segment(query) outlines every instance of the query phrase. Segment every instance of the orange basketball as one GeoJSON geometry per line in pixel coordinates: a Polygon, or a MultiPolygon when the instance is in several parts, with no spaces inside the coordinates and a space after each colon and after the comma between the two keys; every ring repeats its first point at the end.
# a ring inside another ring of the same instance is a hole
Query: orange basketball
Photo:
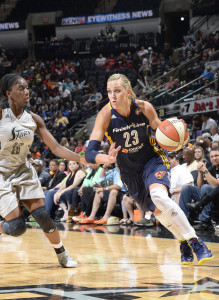
{"type": "Polygon", "coordinates": [[[156,131],[156,139],[159,145],[164,149],[168,151],[177,151],[184,147],[187,143],[189,139],[189,132],[186,123],[182,120],[180,120],[176,118],[169,118],[160,123],[160,124],[156,131]]]}

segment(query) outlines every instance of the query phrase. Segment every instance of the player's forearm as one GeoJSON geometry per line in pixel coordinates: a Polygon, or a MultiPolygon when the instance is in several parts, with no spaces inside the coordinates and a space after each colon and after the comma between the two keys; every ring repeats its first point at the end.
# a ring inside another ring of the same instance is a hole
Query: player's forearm
{"type": "Polygon", "coordinates": [[[65,147],[59,145],[59,146],[56,147],[53,151],[53,153],[57,156],[61,158],[63,158],[67,160],[72,161],[80,162],[80,160],[81,156],[69,150],[65,147]]]}

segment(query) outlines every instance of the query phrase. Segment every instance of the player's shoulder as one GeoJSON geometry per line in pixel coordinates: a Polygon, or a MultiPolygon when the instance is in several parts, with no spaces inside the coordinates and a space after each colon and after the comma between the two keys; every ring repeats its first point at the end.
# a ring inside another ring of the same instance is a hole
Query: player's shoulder
{"type": "Polygon", "coordinates": [[[136,99],[135,101],[138,106],[142,109],[152,109],[153,108],[152,104],[147,101],[136,99]]]}
{"type": "Polygon", "coordinates": [[[98,116],[106,118],[111,116],[111,107],[109,103],[108,103],[99,111],[98,116]]]}

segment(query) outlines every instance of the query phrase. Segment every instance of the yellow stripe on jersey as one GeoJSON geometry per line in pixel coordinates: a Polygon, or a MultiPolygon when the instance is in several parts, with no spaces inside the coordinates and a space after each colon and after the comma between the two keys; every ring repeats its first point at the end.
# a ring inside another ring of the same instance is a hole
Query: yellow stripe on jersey
{"type": "Polygon", "coordinates": [[[109,136],[108,132],[105,132],[105,136],[106,136],[110,143],[111,144],[113,144],[113,140],[112,140],[111,136],[109,136]]]}
{"type": "Polygon", "coordinates": [[[110,108],[111,110],[112,108],[112,106],[109,100],[108,104],[110,108]]]}
{"type": "Polygon", "coordinates": [[[158,148],[157,145],[156,139],[149,135],[148,130],[150,126],[151,125],[147,125],[147,127],[146,134],[147,134],[149,138],[149,142],[151,146],[152,146],[154,150],[161,158],[163,162],[163,164],[167,166],[167,169],[170,169],[170,165],[166,155],[162,148],[158,148]]]}

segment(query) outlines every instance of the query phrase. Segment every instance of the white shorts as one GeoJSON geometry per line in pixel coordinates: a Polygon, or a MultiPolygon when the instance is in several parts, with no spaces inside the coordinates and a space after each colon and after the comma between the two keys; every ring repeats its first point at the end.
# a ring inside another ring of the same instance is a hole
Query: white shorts
{"type": "Polygon", "coordinates": [[[12,211],[19,205],[19,201],[21,200],[36,199],[45,198],[41,185],[36,172],[32,165],[28,163],[22,165],[17,169],[13,171],[15,172],[0,173],[0,214],[3,218],[12,211]]]}

